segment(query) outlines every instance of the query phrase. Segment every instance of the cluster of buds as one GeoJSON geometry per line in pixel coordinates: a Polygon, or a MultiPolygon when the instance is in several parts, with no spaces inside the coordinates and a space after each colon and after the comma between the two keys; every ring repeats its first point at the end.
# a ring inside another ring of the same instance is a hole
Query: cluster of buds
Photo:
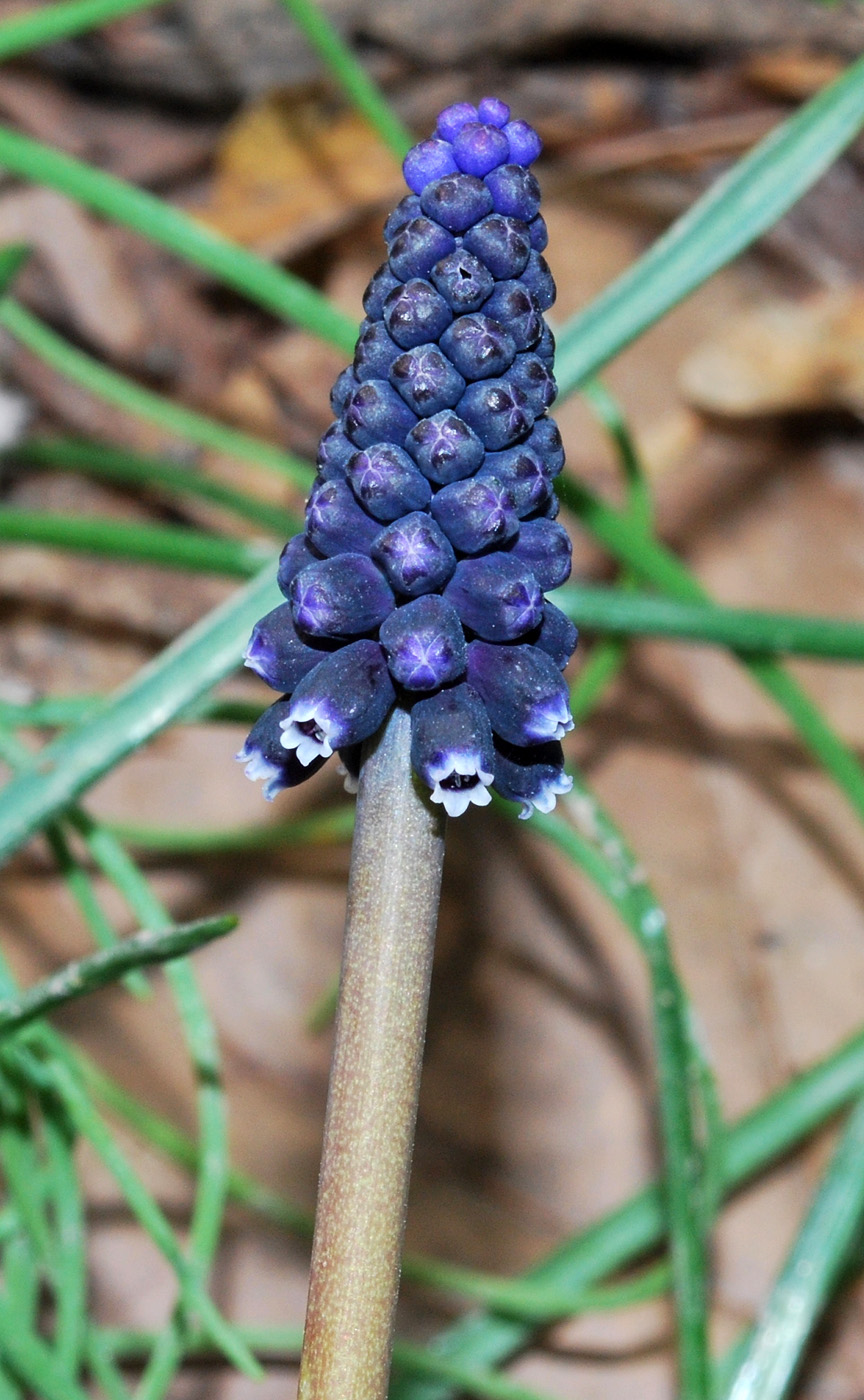
{"type": "Polygon", "coordinates": [[[239,756],[251,778],[264,779],[266,797],[306,779],[337,749],[350,778],[357,778],[361,744],[378,730],[395,703],[411,708],[413,769],[451,816],[490,801],[489,787],[523,806],[522,815],[549,810],[571,783],[564,773],[560,737],[573,726],[563,672],[576,644],[576,628],[545,596],[569,577],[572,546],[559,523],[553,481],[565,463],[561,437],[547,411],[555,398],[554,340],[542,314],[554,302],[555,286],[543,253],[547,241],[537,182],[528,168],[541,150],[538,135],[495,98],[455,105],[441,113],[434,137],[415,146],[403,162],[409,193],[385,222],[388,259],[370,280],[353,364],[339,376],[330,397],[336,418],[321,439],[303,533],[289,541],[280,558],[278,582],[287,601],[255,625],[245,662],[283,696],[260,717],[239,756]]]}

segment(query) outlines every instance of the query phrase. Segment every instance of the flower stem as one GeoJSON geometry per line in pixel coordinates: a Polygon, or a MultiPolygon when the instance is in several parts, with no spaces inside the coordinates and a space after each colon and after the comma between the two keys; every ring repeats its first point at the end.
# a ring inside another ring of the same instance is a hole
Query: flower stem
{"type": "Polygon", "coordinates": [[[377,739],[367,745],[360,779],[334,1053],[330,1084],[299,1389],[300,1400],[384,1400],[387,1389],[395,1305],[443,857],[445,818],[422,797],[410,769],[410,719],[396,708],[377,739]]]}

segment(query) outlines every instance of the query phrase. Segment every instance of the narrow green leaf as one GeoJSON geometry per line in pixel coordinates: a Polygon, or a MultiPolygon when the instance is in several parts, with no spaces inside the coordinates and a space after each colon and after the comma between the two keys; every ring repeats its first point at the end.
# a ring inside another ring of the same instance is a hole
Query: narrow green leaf
{"type": "Polygon", "coordinates": [[[22,54],[45,44],[71,37],[107,23],[121,16],[162,3],[162,0],[62,0],[62,3],[42,5],[29,12],[13,16],[0,24],[0,61],[22,54]]]}

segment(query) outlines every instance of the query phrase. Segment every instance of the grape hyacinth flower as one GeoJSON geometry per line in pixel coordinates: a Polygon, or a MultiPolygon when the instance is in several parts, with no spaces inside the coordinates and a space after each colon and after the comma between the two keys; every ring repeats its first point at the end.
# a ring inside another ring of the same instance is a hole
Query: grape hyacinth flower
{"type": "Polygon", "coordinates": [[[388,257],[370,281],[353,364],[339,375],[330,398],[335,420],[321,439],[303,534],[288,542],[280,560],[278,582],[287,602],[256,624],[245,662],[282,694],[250,733],[240,757],[250,778],[264,778],[267,798],[316,771],[334,749],[355,778],[361,742],[377,732],[394,705],[410,713],[412,769],[451,816],[490,801],[490,788],[522,806],[522,815],[548,811],[571,783],[564,773],[560,738],[573,726],[562,673],[576,645],[576,629],[545,596],[570,575],[570,543],[556,516],[554,480],[564,465],[561,437],[548,411],[555,397],[554,338],[544,319],[556,291],[543,251],[548,241],[537,182],[529,168],[542,148],[536,133],[495,97],[456,105],[441,112],[434,135],[411,149],[402,167],[410,190],[385,223],[388,257]]]}

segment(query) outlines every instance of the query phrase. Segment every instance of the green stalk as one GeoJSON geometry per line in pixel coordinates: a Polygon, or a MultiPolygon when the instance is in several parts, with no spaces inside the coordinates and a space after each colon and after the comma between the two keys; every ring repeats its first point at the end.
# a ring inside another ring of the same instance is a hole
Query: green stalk
{"type": "Polygon", "coordinates": [[[0,62],[46,44],[69,38],[110,22],[120,17],[155,5],[162,0],[62,0],[62,3],[43,5],[29,12],[13,16],[0,24],[0,62]]]}
{"type": "Polygon", "coordinates": [[[400,162],[413,144],[413,139],[374,82],[342,39],[338,31],[321,8],[310,0],[280,0],[321,58],[347,97],[366,118],[400,162]]]}
{"type": "MultiPolygon", "coordinates": [[[[46,364],[97,397],[184,439],[201,446],[260,465],[285,477],[305,491],[312,480],[312,469],[299,459],[267,442],[239,431],[144,388],[73,346],[9,295],[0,299],[0,323],[12,336],[46,364]]],[[[2,264],[0,260],[0,290],[3,286],[2,264]]],[[[2,250],[12,254],[21,250],[2,250]]]]}
{"type": "Polygon", "coordinates": [[[131,229],[195,265],[275,315],[296,323],[352,356],[357,327],[323,295],[296,276],[268,262],[157,197],[10,128],[0,127],[0,165],[14,174],[56,190],[105,217],[131,229]]]}
{"type": "Polygon", "coordinates": [[[147,563],[158,566],[249,579],[274,557],[271,547],[206,533],[185,527],[147,525],[106,518],[23,510],[11,507],[0,507],[0,540],[35,547],[49,547],[147,563]]]}
{"type": "Polygon", "coordinates": [[[233,915],[197,920],[162,931],[143,930],[115,945],[79,960],[69,962],[59,971],[18,995],[0,1000],[0,1036],[5,1035],[73,1000],[112,983],[131,970],[164,962],[187,954],[235,929],[238,921],[233,915]]]}

